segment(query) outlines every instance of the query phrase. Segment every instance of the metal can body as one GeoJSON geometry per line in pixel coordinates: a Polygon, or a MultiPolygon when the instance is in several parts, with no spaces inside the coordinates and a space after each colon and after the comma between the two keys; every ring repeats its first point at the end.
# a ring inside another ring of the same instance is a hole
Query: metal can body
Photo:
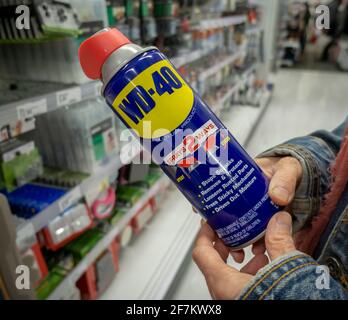
{"type": "Polygon", "coordinates": [[[208,222],[225,244],[235,249],[244,247],[262,236],[270,219],[279,209],[268,197],[268,180],[253,160],[238,143],[232,135],[192,88],[186,82],[165,56],[156,49],[150,49],[136,56],[121,68],[116,73],[105,86],[104,95],[108,104],[127,127],[131,129],[145,147],[152,155],[153,160],[157,162],[184,195],[208,222]]]}

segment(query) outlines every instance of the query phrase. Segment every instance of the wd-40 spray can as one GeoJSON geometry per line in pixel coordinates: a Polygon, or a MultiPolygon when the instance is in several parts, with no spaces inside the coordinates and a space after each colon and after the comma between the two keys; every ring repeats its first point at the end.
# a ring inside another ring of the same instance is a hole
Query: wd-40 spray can
{"type": "Polygon", "coordinates": [[[269,220],[279,209],[268,196],[268,180],[260,169],[195,91],[182,77],[164,54],[154,47],[142,48],[132,43],[116,29],[104,29],[83,42],[79,49],[80,63],[86,75],[92,79],[101,79],[104,85],[102,91],[107,103],[124,124],[128,127],[150,153],[154,162],[158,164],[184,195],[208,222],[225,244],[234,249],[245,247],[263,236],[269,220]]]}

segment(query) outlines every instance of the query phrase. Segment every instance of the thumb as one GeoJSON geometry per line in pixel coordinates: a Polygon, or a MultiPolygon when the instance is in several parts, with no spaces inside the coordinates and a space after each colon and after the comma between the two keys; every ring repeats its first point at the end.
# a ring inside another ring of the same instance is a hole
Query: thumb
{"type": "Polygon", "coordinates": [[[282,206],[286,206],[290,204],[295,194],[296,187],[301,178],[302,174],[302,168],[300,163],[297,159],[290,157],[284,157],[278,161],[274,169],[275,171],[273,176],[271,179],[269,187],[269,192],[270,196],[275,203],[282,206]]]}
{"type": "Polygon", "coordinates": [[[266,249],[268,253],[271,260],[273,260],[292,251],[296,250],[293,239],[292,234],[292,220],[290,214],[284,211],[283,211],[274,215],[271,219],[268,225],[265,238],[266,249]]]}

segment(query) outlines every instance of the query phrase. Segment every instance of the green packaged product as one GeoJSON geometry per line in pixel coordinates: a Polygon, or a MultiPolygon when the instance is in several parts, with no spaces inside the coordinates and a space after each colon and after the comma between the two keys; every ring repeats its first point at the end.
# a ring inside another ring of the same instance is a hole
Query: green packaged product
{"type": "Polygon", "coordinates": [[[144,193],[145,191],[144,189],[136,186],[119,186],[117,189],[117,200],[120,202],[127,204],[134,205],[140,198],[144,193]]]}
{"type": "Polygon", "coordinates": [[[0,145],[0,189],[5,188],[10,191],[31,181],[41,174],[43,169],[42,160],[37,148],[35,146],[34,142],[25,142],[17,140],[16,140],[0,145]]]}
{"type": "Polygon", "coordinates": [[[116,207],[113,212],[111,216],[108,220],[111,225],[116,225],[119,221],[127,212],[127,208],[121,207],[116,207]]]}
{"type": "Polygon", "coordinates": [[[36,293],[37,297],[39,300],[43,300],[47,298],[54,289],[58,286],[60,282],[64,279],[65,275],[57,269],[53,269],[40,284],[36,289],[36,293]]]}
{"type": "Polygon", "coordinates": [[[104,234],[97,228],[93,229],[87,231],[75,240],[67,245],[65,248],[67,251],[72,253],[76,264],[77,263],[103,238],[104,234]]]}

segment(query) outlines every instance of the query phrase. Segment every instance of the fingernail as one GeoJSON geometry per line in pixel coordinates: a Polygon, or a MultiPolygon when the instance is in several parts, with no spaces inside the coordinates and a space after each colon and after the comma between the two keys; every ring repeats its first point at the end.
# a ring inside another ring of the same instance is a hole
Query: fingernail
{"type": "Polygon", "coordinates": [[[275,218],[276,218],[276,222],[278,227],[281,228],[286,231],[291,230],[292,226],[291,217],[287,214],[283,213],[279,213],[275,218]]]}
{"type": "Polygon", "coordinates": [[[287,202],[289,198],[289,192],[284,188],[280,186],[277,186],[272,189],[273,195],[277,197],[279,199],[285,202],[287,202]]]}

